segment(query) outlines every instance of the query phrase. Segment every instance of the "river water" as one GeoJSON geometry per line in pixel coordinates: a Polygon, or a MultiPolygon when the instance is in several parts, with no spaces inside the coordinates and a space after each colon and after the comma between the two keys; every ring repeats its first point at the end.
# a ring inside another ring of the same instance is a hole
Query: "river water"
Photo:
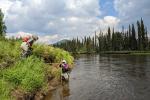
{"type": "Polygon", "coordinates": [[[46,100],[150,100],[150,56],[146,56],[116,55],[81,55],[80,57],[75,60],[75,67],[72,71],[70,75],[70,79],[69,83],[64,84],[59,88],[52,92],[50,96],[48,96],[46,100]]]}

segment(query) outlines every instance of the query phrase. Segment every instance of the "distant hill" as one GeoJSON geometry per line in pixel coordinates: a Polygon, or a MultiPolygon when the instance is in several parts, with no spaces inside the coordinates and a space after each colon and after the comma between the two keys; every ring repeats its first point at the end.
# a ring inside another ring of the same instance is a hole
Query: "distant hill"
{"type": "Polygon", "coordinates": [[[58,45],[62,43],[64,43],[69,41],[71,40],[64,39],[62,40],[61,40],[53,44],[54,45],[58,44],[58,45]]]}

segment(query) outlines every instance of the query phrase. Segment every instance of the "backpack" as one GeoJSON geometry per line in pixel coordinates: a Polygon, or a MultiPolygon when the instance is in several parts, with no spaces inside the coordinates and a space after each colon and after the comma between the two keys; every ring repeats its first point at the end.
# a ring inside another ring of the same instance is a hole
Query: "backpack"
{"type": "Polygon", "coordinates": [[[68,64],[63,64],[62,67],[67,70],[68,68],[68,64]]]}
{"type": "Polygon", "coordinates": [[[27,42],[30,38],[31,37],[23,37],[22,40],[23,42],[27,42]]]}

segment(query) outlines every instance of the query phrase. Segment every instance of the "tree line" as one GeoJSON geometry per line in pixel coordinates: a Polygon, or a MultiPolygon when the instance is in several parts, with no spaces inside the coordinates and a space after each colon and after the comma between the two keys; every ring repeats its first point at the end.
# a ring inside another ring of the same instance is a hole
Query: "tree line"
{"type": "MultiPolygon", "coordinates": [[[[73,38],[72,40],[67,40],[66,42],[58,43],[54,44],[55,48],[56,47],[62,48],[70,52],[77,53],[89,53],[96,52],[98,53],[102,51],[132,51],[136,50],[141,51],[145,51],[150,50],[150,42],[148,38],[148,33],[147,28],[144,24],[142,17],[140,21],[139,19],[136,24],[136,28],[134,24],[130,24],[127,29],[124,29],[124,27],[122,27],[122,31],[114,31],[114,27],[112,30],[109,26],[106,33],[100,31],[97,35],[95,31],[95,35],[93,37],[87,36],[86,36],[81,39],[77,38],[73,38]]],[[[6,30],[7,28],[4,21],[4,15],[0,8],[0,37],[4,37],[6,34],[6,30]]]]}
{"type": "Polygon", "coordinates": [[[136,28],[134,24],[130,24],[127,29],[124,29],[124,27],[122,27],[122,31],[114,31],[114,27],[112,30],[109,26],[108,28],[106,33],[105,33],[101,31],[97,34],[95,31],[95,36],[92,37],[88,36],[89,37],[85,36],[84,38],[80,39],[77,37],[62,43],[57,43],[53,45],[56,47],[62,48],[70,52],[77,53],[89,53],[96,52],[98,53],[104,51],[140,51],[145,51],[150,50],[150,42],[148,38],[148,33],[147,28],[144,24],[142,17],[140,21],[139,19],[136,24],[136,28]]]}

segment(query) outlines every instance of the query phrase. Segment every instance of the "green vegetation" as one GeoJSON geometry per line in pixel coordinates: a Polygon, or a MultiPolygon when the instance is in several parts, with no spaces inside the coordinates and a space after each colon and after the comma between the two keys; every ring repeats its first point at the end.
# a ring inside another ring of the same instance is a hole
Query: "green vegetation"
{"type": "Polygon", "coordinates": [[[8,40],[2,37],[1,36],[0,43],[0,68],[0,98],[3,100],[10,100],[8,99],[12,98],[11,93],[12,93],[14,89],[18,89],[22,91],[24,93],[28,92],[30,93],[34,92],[38,90],[46,87],[48,83],[48,77],[51,77],[59,79],[60,77],[60,68],[57,68],[50,65],[49,63],[58,63],[57,66],[61,60],[64,59],[70,64],[74,63],[73,62],[73,57],[67,52],[61,49],[56,48],[46,45],[39,45],[37,44],[33,46],[33,55],[25,59],[21,59],[20,56],[21,51],[20,48],[21,41],[19,40],[8,40]],[[48,64],[44,63],[47,62],[48,64]]]}
{"type": "Polygon", "coordinates": [[[8,40],[1,37],[0,38],[0,62],[11,60],[14,60],[19,58],[20,54],[20,47],[21,41],[14,42],[16,41],[12,40],[8,40]]]}
{"type": "Polygon", "coordinates": [[[0,36],[5,36],[6,32],[6,28],[7,29],[4,22],[4,13],[3,15],[1,8],[0,10],[0,36]]]}
{"type": "Polygon", "coordinates": [[[23,90],[28,91],[32,91],[42,86],[44,81],[44,68],[46,68],[46,66],[43,61],[36,57],[32,56],[28,58],[23,60],[20,60],[17,62],[11,67],[5,70],[4,75],[5,80],[6,80],[14,84],[16,85],[14,86],[18,86],[22,88],[23,90]]]}
{"type": "Polygon", "coordinates": [[[40,56],[44,58],[46,59],[44,60],[48,60],[50,62],[58,63],[63,59],[64,59],[68,62],[66,63],[72,64],[73,60],[74,60],[72,56],[70,56],[70,53],[58,48],[50,47],[52,46],[38,45],[34,45],[33,49],[34,47],[33,53],[34,51],[34,55],[40,56]]]}
{"type": "Polygon", "coordinates": [[[81,40],[77,38],[71,40],[64,43],[54,44],[55,47],[63,48],[63,49],[73,53],[104,53],[104,51],[136,51],[134,52],[141,51],[149,51],[150,49],[150,41],[148,38],[147,28],[144,24],[142,17],[140,21],[137,21],[137,25],[136,29],[134,24],[130,25],[129,26],[129,27],[124,29],[124,27],[122,27],[122,31],[120,32],[116,31],[115,33],[114,28],[111,31],[110,27],[108,27],[108,31],[105,33],[101,31],[97,34],[97,32],[95,32],[95,36],[93,37],[88,37],[86,36],[81,40]]]}
{"type": "Polygon", "coordinates": [[[7,82],[3,79],[0,79],[0,96],[1,100],[13,100],[13,99],[10,94],[11,90],[13,89],[11,85],[9,85],[11,84],[7,82]]]}

